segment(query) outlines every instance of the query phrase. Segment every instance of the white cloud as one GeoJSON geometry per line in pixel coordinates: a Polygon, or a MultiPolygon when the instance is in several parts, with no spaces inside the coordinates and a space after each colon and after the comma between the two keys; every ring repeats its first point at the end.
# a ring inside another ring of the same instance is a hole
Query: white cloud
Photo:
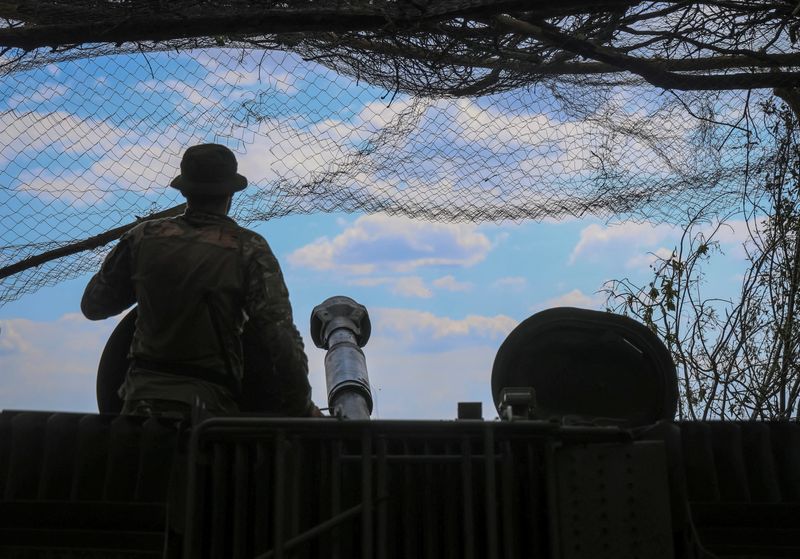
{"type": "Polygon", "coordinates": [[[108,193],[109,184],[90,171],[80,173],[72,171],[63,171],[59,173],[53,173],[46,169],[38,169],[34,171],[25,170],[18,176],[21,184],[20,190],[27,192],[45,200],[60,200],[85,206],[101,201],[108,193]]]}
{"type": "Polygon", "coordinates": [[[628,269],[646,269],[658,259],[664,260],[670,258],[673,252],[672,249],[662,247],[654,251],[643,254],[636,255],[630,258],[626,261],[625,266],[628,269]]]}
{"type": "Polygon", "coordinates": [[[88,321],[79,314],[71,313],[53,321],[35,321],[18,318],[0,320],[0,368],[2,372],[2,382],[0,386],[0,409],[30,409],[63,410],[96,412],[95,387],[97,368],[102,350],[118,319],[95,322],[88,321]]]}
{"type": "Polygon", "coordinates": [[[433,293],[425,284],[422,278],[415,276],[402,276],[398,277],[371,277],[357,278],[347,282],[351,285],[367,287],[372,287],[384,285],[388,286],[391,293],[397,295],[409,297],[426,298],[432,297],[433,293]]]}
{"type": "Polygon", "coordinates": [[[278,73],[270,74],[267,79],[269,84],[275,89],[287,95],[293,95],[298,93],[299,89],[296,84],[297,78],[295,75],[289,72],[278,73]]]}
{"type": "Polygon", "coordinates": [[[67,86],[63,84],[42,84],[41,88],[29,95],[15,94],[8,99],[8,107],[13,110],[21,110],[19,105],[37,105],[48,102],[53,102],[66,94],[69,90],[67,86]]]}
{"type": "Polygon", "coordinates": [[[212,92],[210,95],[207,91],[203,94],[194,89],[187,89],[185,90],[181,90],[181,93],[189,103],[191,105],[201,107],[208,110],[216,108],[220,105],[221,98],[212,92]]]}
{"type": "Polygon", "coordinates": [[[473,284],[469,282],[460,282],[451,275],[448,275],[435,279],[432,283],[434,287],[445,290],[455,292],[465,292],[469,291],[473,288],[473,284]]]}
{"type": "Polygon", "coordinates": [[[517,276],[509,276],[507,277],[499,278],[492,283],[492,287],[498,289],[517,291],[523,290],[527,285],[527,280],[525,277],[517,276]]]}
{"type": "Polygon", "coordinates": [[[470,224],[431,223],[377,214],[359,218],[341,234],[332,239],[324,237],[289,254],[289,262],[296,266],[320,270],[332,270],[353,274],[371,274],[377,271],[406,272],[422,267],[441,266],[469,267],[475,265],[486,257],[492,246],[488,238],[477,230],[477,226],[470,224]]]}
{"type": "Polygon", "coordinates": [[[374,287],[392,284],[396,278],[382,277],[365,277],[363,278],[357,278],[352,280],[347,283],[350,285],[365,287],[374,287]]]}
{"type": "Polygon", "coordinates": [[[387,308],[378,308],[370,312],[374,317],[373,324],[375,331],[385,334],[389,333],[399,335],[401,339],[407,342],[412,340],[425,341],[446,338],[478,338],[494,340],[505,337],[517,325],[517,321],[510,317],[503,315],[489,316],[469,315],[462,319],[456,319],[434,315],[430,312],[409,309],[387,308]]]}
{"type": "Polygon", "coordinates": [[[155,186],[161,192],[180,171],[180,159],[186,147],[199,142],[198,138],[190,136],[184,131],[173,125],[168,128],[140,138],[129,138],[117,146],[113,155],[98,160],[91,166],[90,171],[98,176],[112,177],[119,185],[123,185],[127,190],[146,191],[155,186]]]}
{"type": "Polygon", "coordinates": [[[587,121],[557,121],[542,113],[526,113],[505,111],[493,106],[482,106],[472,100],[460,99],[440,104],[453,122],[454,140],[472,145],[480,145],[492,150],[506,149],[510,146],[520,146],[528,152],[526,157],[518,162],[519,172],[530,177],[542,177],[552,181],[553,174],[576,174],[592,170],[588,163],[592,158],[593,141],[598,131],[596,126],[587,121]]]}
{"type": "Polygon", "coordinates": [[[297,79],[296,75],[303,75],[301,65],[305,62],[295,54],[281,51],[251,52],[240,51],[233,58],[228,51],[220,50],[211,51],[203,50],[195,53],[194,60],[206,68],[209,73],[207,81],[210,85],[214,85],[218,78],[222,78],[225,84],[237,86],[238,88],[251,87],[264,84],[288,94],[297,92],[298,88],[294,84],[297,79]]]}
{"type": "Polygon", "coordinates": [[[606,226],[591,224],[583,229],[580,234],[580,238],[569,257],[569,263],[573,264],[578,258],[584,256],[590,259],[598,259],[612,250],[618,254],[620,247],[639,249],[655,245],[670,237],[676,235],[678,231],[677,227],[665,224],[656,225],[648,222],[636,223],[632,221],[606,226]]]}
{"type": "Polygon", "coordinates": [[[541,304],[533,306],[532,310],[537,311],[557,307],[574,307],[597,310],[603,310],[605,298],[600,294],[585,295],[580,289],[573,289],[573,290],[548,300],[541,304]]]}
{"type": "MultiPolygon", "coordinates": [[[[758,230],[763,227],[763,223],[759,221],[753,222],[751,221],[748,229],[748,223],[743,220],[730,220],[722,225],[713,237],[720,243],[724,252],[739,259],[745,259],[747,254],[743,245],[751,240],[751,232],[757,235],[758,230]]],[[[711,226],[707,226],[708,234],[711,234],[711,226]]]]}
{"type": "Polygon", "coordinates": [[[264,183],[281,179],[303,183],[315,174],[323,171],[331,166],[332,162],[339,160],[347,155],[347,146],[333,141],[323,133],[316,135],[300,127],[302,123],[276,119],[260,129],[247,144],[244,153],[237,154],[240,172],[254,183],[264,183]]]}
{"type": "Polygon", "coordinates": [[[13,321],[0,321],[0,355],[7,355],[24,353],[30,351],[32,346],[22,333],[23,328],[21,328],[13,321]]]}
{"type": "Polygon", "coordinates": [[[112,192],[133,191],[148,192],[155,184],[159,192],[177,172],[182,151],[197,140],[178,127],[170,126],[144,134],[136,130],[127,130],[97,119],[81,118],[65,113],[31,113],[19,114],[11,111],[0,113],[0,144],[5,146],[0,156],[0,165],[17,168],[17,189],[48,201],[58,199],[70,203],[89,205],[104,199],[112,192]]]}
{"type": "Polygon", "coordinates": [[[235,89],[236,82],[234,78],[235,72],[227,72],[222,75],[212,76],[212,81],[197,82],[193,85],[187,82],[172,78],[160,79],[153,79],[136,83],[133,89],[147,99],[157,93],[164,101],[175,103],[175,115],[180,114],[185,118],[197,118],[197,116],[188,116],[202,114],[203,121],[213,119],[230,110],[231,103],[241,98],[243,91],[235,89]]]}
{"type": "Polygon", "coordinates": [[[0,145],[4,146],[0,159],[5,165],[12,161],[24,168],[35,159],[29,154],[37,153],[49,148],[58,151],[58,163],[73,161],[79,157],[87,155],[99,157],[104,155],[126,135],[124,131],[101,120],[78,117],[66,112],[49,112],[48,113],[5,111],[0,113],[0,145]]]}
{"type": "Polygon", "coordinates": [[[513,112],[467,99],[440,102],[437,107],[450,116],[456,138],[473,145],[480,144],[496,150],[498,146],[520,145],[531,151],[532,156],[520,161],[520,170],[530,176],[592,172],[601,165],[615,165],[632,172],[662,175],[671,172],[671,166],[679,166],[693,153],[685,148],[688,133],[696,123],[691,119],[686,119],[684,113],[666,111],[649,114],[643,111],[631,112],[631,100],[617,97],[598,108],[597,118],[588,118],[581,120],[558,120],[545,113],[513,112]],[[637,130],[638,134],[616,134],[608,144],[611,149],[601,156],[597,154],[598,139],[614,134],[604,122],[616,122],[619,129],[637,130]],[[649,137],[655,146],[638,138],[649,137]]]}
{"type": "Polygon", "coordinates": [[[367,103],[359,113],[353,124],[362,133],[372,134],[383,129],[397,120],[398,115],[413,107],[415,102],[413,98],[407,97],[401,97],[395,99],[390,105],[384,100],[377,100],[367,103]]]}
{"type": "Polygon", "coordinates": [[[397,121],[402,113],[412,107],[414,101],[410,99],[398,99],[389,106],[385,101],[368,101],[364,99],[359,99],[364,105],[358,113],[344,120],[334,116],[314,123],[309,129],[307,133],[316,139],[316,143],[328,141],[333,142],[341,149],[345,148],[349,150],[374,138],[376,134],[397,121]]]}
{"type": "Polygon", "coordinates": [[[432,294],[431,290],[425,286],[422,278],[415,276],[407,276],[396,279],[392,292],[398,295],[425,298],[430,298],[432,294]]]}
{"type": "MultiPolygon", "coordinates": [[[[611,259],[623,263],[627,269],[638,269],[647,268],[657,257],[668,258],[673,248],[679,243],[683,228],[677,225],[663,224],[625,222],[606,226],[591,223],[581,231],[579,240],[570,254],[569,263],[573,264],[579,259],[585,259],[592,262],[611,259]]],[[[707,238],[713,235],[713,239],[719,242],[725,252],[733,253],[738,258],[744,257],[743,243],[749,239],[749,235],[746,222],[739,220],[731,220],[720,225],[716,222],[703,224],[693,230],[693,234],[703,235],[707,238]]]]}
{"type": "Polygon", "coordinates": [[[89,205],[105,199],[113,192],[132,191],[143,193],[154,191],[160,194],[169,182],[179,171],[180,156],[186,146],[197,142],[181,131],[172,128],[144,136],[128,133],[118,129],[101,143],[117,142],[107,146],[108,151],[98,155],[88,168],[66,161],[62,164],[44,168],[33,163],[19,173],[19,190],[27,192],[45,200],[58,199],[75,204],[89,205]],[[142,142],[135,145],[131,142],[142,142]]]}
{"type": "MultiPolygon", "coordinates": [[[[743,220],[729,220],[721,225],[718,231],[713,237],[721,243],[732,245],[739,245],[750,240],[750,228],[756,233],[761,226],[760,222],[750,223],[748,229],[748,223],[743,220]]],[[[710,234],[712,226],[707,226],[708,234],[710,234]]]]}

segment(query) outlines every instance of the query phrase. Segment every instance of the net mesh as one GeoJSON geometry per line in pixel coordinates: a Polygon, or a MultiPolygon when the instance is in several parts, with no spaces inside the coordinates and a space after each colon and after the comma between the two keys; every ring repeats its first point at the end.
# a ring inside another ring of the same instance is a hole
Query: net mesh
{"type": "MultiPolygon", "coordinates": [[[[506,3],[55,2],[16,3],[17,11],[0,4],[0,268],[65,247],[183,202],[178,192],[168,187],[186,147],[201,142],[223,143],[234,150],[251,186],[234,199],[233,215],[243,225],[301,212],[387,212],[428,220],[475,222],[588,216],[680,221],[693,206],[731,208],[774,148],[761,132],[767,124],[759,105],[773,94],[770,89],[751,89],[750,79],[782,75],[798,64],[788,59],[779,70],[763,71],[763,59],[745,53],[749,68],[728,61],[744,48],[792,57],[792,8],[718,9],[716,26],[724,26],[732,9],[745,32],[706,37],[689,25],[671,59],[690,70],[680,78],[675,92],[652,85],[663,77],[648,67],[636,74],[609,67],[603,53],[588,61],[575,52],[588,47],[582,43],[567,53],[551,34],[604,38],[605,29],[618,29],[606,42],[616,49],[644,60],[670,49],[667,35],[640,36],[674,24],[668,12],[661,20],[642,16],[665,9],[658,3],[607,1],[607,10],[497,19],[506,3]],[[711,88],[681,92],[680,79],[709,77],[733,80],[711,88]],[[252,21],[269,15],[287,30],[270,34],[246,33],[252,21]],[[226,33],[201,35],[207,19],[226,33]],[[708,50],[720,50],[716,66],[708,70],[708,50]],[[316,13],[315,27],[294,20],[316,13]],[[368,19],[379,16],[384,25],[371,29],[368,19]],[[120,42],[100,42],[119,32],[120,42]],[[353,20],[369,29],[352,31],[353,20]],[[163,33],[159,41],[139,37],[163,33]],[[534,29],[513,29],[521,21],[534,29]]],[[[96,246],[17,272],[0,280],[0,305],[44,286],[96,269],[108,246],[96,246]]]]}

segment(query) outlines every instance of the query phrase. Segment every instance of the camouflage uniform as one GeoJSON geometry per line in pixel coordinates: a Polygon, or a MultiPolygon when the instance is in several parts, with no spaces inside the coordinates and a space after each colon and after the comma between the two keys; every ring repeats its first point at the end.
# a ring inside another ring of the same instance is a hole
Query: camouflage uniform
{"type": "Polygon", "coordinates": [[[130,351],[132,366],[120,391],[126,402],[124,412],[132,413],[144,409],[164,409],[164,401],[175,402],[175,411],[184,411],[198,397],[211,412],[224,413],[236,411],[236,397],[243,373],[241,334],[246,320],[259,334],[281,379],[284,410],[288,415],[307,415],[312,408],[307,361],[300,335],[294,324],[287,291],[278,262],[263,237],[238,225],[227,216],[200,212],[190,208],[181,216],[142,223],[124,235],[87,286],[81,304],[84,316],[97,320],[117,314],[138,302],[136,329],[130,351]]]}

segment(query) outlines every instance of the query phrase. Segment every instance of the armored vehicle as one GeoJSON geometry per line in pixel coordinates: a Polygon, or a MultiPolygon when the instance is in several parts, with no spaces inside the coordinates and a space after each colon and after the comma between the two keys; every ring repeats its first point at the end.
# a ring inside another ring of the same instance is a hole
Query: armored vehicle
{"type": "Polygon", "coordinates": [[[370,421],[372,401],[363,349],[371,333],[368,312],[350,298],[330,298],[311,314],[314,342],[327,349],[326,371],[331,419],[278,418],[265,355],[245,336],[247,361],[241,415],[210,418],[198,407],[190,420],[119,415],[115,389],[126,368],[125,358],[133,318],[123,320],[109,341],[98,372],[98,415],[4,410],[0,416],[0,557],[68,558],[415,558],[601,558],[800,557],[800,425],[791,422],[674,422],[677,399],[675,368],[665,347],[647,328],[623,316],[568,308],[550,309],[521,322],[501,346],[494,363],[491,388],[499,420],[484,420],[480,404],[461,402],[454,421],[370,421]]]}

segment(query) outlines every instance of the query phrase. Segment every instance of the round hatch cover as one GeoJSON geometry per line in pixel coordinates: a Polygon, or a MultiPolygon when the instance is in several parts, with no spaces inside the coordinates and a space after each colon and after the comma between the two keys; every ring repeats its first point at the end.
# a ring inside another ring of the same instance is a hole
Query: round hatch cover
{"type": "Polygon", "coordinates": [[[492,391],[495,405],[499,409],[502,389],[508,387],[533,387],[535,395],[534,417],[543,419],[568,416],[608,420],[629,426],[650,424],[663,419],[672,420],[677,407],[677,380],[675,366],[667,349],[658,337],[643,325],[625,316],[591,310],[563,307],[542,311],[526,319],[513,330],[498,350],[492,372],[492,391]]]}

